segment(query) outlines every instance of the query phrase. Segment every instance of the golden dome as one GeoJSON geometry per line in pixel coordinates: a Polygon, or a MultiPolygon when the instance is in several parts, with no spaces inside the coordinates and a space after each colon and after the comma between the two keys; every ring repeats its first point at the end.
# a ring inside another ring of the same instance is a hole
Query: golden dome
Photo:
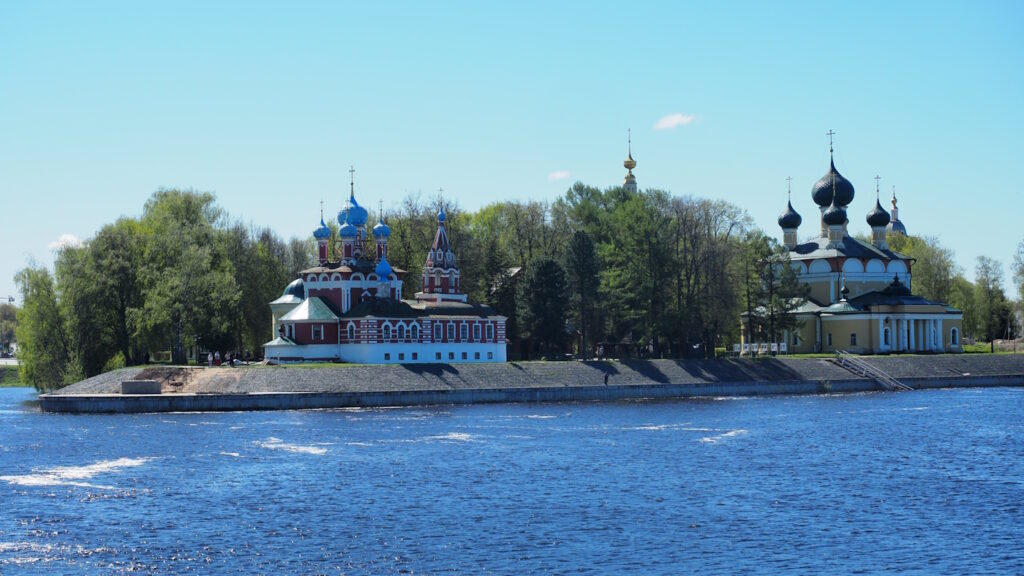
{"type": "Polygon", "coordinates": [[[631,170],[636,167],[636,163],[634,159],[631,157],[631,152],[627,157],[623,164],[628,170],[631,170]]]}

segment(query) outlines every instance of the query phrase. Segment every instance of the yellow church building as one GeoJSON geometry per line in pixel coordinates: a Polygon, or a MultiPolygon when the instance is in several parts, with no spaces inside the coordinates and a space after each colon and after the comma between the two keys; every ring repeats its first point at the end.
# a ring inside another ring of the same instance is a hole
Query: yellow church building
{"type": "Polygon", "coordinates": [[[832,157],[829,171],[812,186],[812,198],[820,211],[820,228],[815,236],[801,243],[796,240],[802,219],[790,202],[777,220],[783,232],[783,243],[789,251],[790,263],[798,275],[799,281],[809,286],[810,296],[793,312],[798,322],[798,328],[784,331],[780,343],[746,342],[748,315],[742,315],[741,351],[770,350],[773,343],[779,351],[791,353],[834,352],[839,350],[863,354],[962,352],[962,311],[911,293],[913,259],[888,249],[886,234],[906,234],[906,229],[898,217],[897,200],[893,193],[891,216],[881,205],[876,192],[876,205],[867,213],[866,220],[872,231],[871,243],[849,236],[847,210],[854,198],[854,186],[837,171],[832,157]]]}

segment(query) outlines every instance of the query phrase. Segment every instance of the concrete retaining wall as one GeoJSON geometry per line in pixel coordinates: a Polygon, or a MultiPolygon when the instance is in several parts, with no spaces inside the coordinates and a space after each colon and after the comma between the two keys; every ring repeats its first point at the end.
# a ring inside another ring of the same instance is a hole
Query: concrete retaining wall
{"type": "MultiPolygon", "coordinates": [[[[664,384],[601,386],[574,386],[531,388],[506,388],[326,393],[185,394],[141,395],[98,394],[90,395],[40,395],[42,410],[49,412],[90,413],[128,413],[149,412],[271,410],[464,404],[485,403],[522,403],[584,401],[609,401],[633,399],[655,399],[866,392],[879,390],[876,383],[865,379],[823,381],[723,382],[696,384],[664,384]]],[[[905,382],[919,388],[1024,386],[1024,375],[1012,376],[954,377],[905,382]]]]}

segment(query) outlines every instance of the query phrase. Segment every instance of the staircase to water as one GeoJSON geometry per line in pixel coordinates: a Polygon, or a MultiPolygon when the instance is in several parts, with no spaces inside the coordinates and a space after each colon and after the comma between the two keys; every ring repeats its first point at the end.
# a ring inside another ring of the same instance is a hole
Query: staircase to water
{"type": "Polygon", "coordinates": [[[834,361],[835,363],[852,372],[861,376],[869,378],[875,381],[887,391],[906,391],[913,390],[913,388],[901,382],[882,370],[874,366],[860,358],[848,352],[841,350],[837,350],[834,361]]]}

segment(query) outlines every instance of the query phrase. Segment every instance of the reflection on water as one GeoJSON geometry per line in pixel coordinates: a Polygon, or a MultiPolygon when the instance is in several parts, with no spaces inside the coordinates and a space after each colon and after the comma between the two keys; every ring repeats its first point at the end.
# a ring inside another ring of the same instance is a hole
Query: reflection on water
{"type": "Polygon", "coordinates": [[[1024,396],[1019,389],[921,391],[914,393],[748,399],[744,401],[638,402],[204,414],[70,416],[42,414],[21,404],[32,392],[0,388],[0,573],[350,573],[601,573],[675,574],[696,572],[759,573],[802,572],[1024,573],[1024,396]]]}

